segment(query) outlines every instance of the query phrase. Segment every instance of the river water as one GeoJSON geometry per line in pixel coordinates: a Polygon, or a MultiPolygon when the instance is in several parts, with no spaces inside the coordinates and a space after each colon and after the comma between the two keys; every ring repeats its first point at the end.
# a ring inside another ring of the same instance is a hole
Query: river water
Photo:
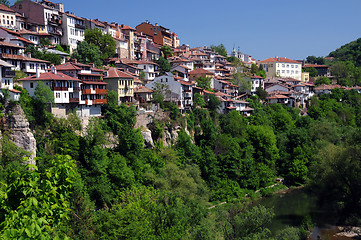
{"type": "Polygon", "coordinates": [[[255,204],[260,204],[268,208],[274,208],[275,216],[272,222],[268,227],[272,232],[274,234],[283,229],[289,226],[300,227],[305,218],[310,218],[314,226],[314,229],[310,239],[315,239],[319,236],[323,239],[346,239],[344,238],[339,238],[329,237],[330,234],[336,232],[334,226],[337,220],[336,218],[337,214],[332,210],[325,206],[321,206],[318,204],[316,196],[304,189],[294,189],[296,190],[291,190],[285,193],[277,194],[260,200],[255,204]]]}

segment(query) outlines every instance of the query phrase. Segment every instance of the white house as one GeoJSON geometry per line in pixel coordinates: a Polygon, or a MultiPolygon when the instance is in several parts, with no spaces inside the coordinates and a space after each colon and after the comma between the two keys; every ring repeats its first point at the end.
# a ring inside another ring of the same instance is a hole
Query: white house
{"type": "Polygon", "coordinates": [[[274,58],[269,58],[265,60],[261,61],[258,62],[258,66],[262,66],[266,73],[267,78],[268,77],[274,77],[289,78],[293,78],[299,80],[303,79],[302,78],[302,65],[300,62],[292,60],[287,58],[281,57],[276,57],[274,58]]]}
{"type": "Polygon", "coordinates": [[[185,81],[180,80],[176,80],[173,74],[169,72],[165,74],[157,77],[151,82],[145,85],[146,87],[154,90],[156,88],[157,84],[162,84],[167,85],[170,91],[170,96],[165,99],[166,100],[174,102],[178,105],[180,110],[186,110],[191,108],[193,103],[193,92],[192,83],[185,81]]]}

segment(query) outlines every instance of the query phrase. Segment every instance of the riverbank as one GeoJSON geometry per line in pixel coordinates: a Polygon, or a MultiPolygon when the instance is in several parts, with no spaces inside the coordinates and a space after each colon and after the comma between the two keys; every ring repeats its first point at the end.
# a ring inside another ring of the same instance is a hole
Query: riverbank
{"type": "Polygon", "coordinates": [[[308,240],[316,240],[320,239],[337,240],[346,240],[357,239],[361,239],[361,228],[359,227],[343,226],[330,226],[326,228],[321,228],[315,227],[308,240]]]}

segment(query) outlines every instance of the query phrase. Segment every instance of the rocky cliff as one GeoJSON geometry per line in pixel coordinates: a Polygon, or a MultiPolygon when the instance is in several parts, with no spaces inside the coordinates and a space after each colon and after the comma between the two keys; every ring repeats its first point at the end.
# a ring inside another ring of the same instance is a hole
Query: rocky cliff
{"type": "Polygon", "coordinates": [[[17,146],[21,148],[30,153],[30,155],[28,163],[35,164],[36,150],[36,140],[29,127],[29,123],[26,118],[25,114],[23,110],[19,104],[7,104],[3,111],[4,117],[4,125],[3,130],[8,132],[9,137],[12,142],[17,146]]]}

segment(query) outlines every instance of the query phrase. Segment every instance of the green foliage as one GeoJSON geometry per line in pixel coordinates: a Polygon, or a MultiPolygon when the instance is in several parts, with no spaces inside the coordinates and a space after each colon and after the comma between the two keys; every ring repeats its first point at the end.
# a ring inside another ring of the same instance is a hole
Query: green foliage
{"type": "Polygon", "coordinates": [[[262,206],[255,206],[247,209],[247,204],[243,203],[235,203],[230,206],[228,210],[223,212],[221,216],[221,224],[225,239],[270,239],[270,231],[264,226],[270,222],[274,215],[273,211],[266,208],[262,206]]]}
{"type": "Polygon", "coordinates": [[[54,103],[54,94],[50,88],[43,82],[42,81],[38,81],[37,85],[34,92],[34,96],[35,100],[44,105],[47,103],[54,103]]]}
{"type": "Polygon", "coordinates": [[[171,67],[171,65],[169,61],[165,58],[161,56],[160,58],[159,56],[159,59],[155,61],[159,66],[160,71],[160,75],[164,74],[165,73],[170,71],[171,67]]]}
{"type": "Polygon", "coordinates": [[[50,53],[45,50],[41,51],[38,47],[31,45],[30,45],[26,48],[25,52],[28,53],[30,53],[33,58],[41,59],[47,61],[51,62],[52,64],[57,65],[61,64],[61,58],[59,55],[52,53],[50,53]]]}
{"type": "Polygon", "coordinates": [[[198,93],[195,93],[194,96],[194,100],[193,102],[194,106],[198,107],[196,106],[198,106],[202,108],[206,106],[206,104],[204,100],[204,97],[198,93]]]}
{"type": "Polygon", "coordinates": [[[318,74],[317,68],[316,70],[314,67],[307,67],[303,69],[304,72],[308,72],[309,73],[311,77],[316,77],[318,74]]]}
{"type": "Polygon", "coordinates": [[[160,50],[161,50],[162,55],[165,59],[169,59],[167,58],[173,56],[173,52],[172,48],[167,45],[163,45],[160,50]]]}
{"type": "Polygon", "coordinates": [[[100,48],[96,45],[92,43],[88,43],[87,41],[82,41],[77,44],[77,48],[74,51],[71,57],[72,59],[76,59],[80,62],[85,64],[94,63],[96,67],[100,67],[102,65],[101,56],[101,52],[100,48]]]}
{"type": "Polygon", "coordinates": [[[210,46],[211,49],[220,55],[225,56],[223,57],[227,57],[228,54],[226,49],[224,45],[222,44],[221,44],[217,46],[213,45],[210,46]]]}
{"type": "MultiPolygon", "coordinates": [[[[112,36],[108,33],[104,34],[100,29],[96,28],[92,29],[86,29],[84,33],[84,41],[87,42],[89,47],[93,45],[98,47],[100,51],[100,59],[104,61],[105,60],[114,56],[115,54],[116,43],[112,36]]],[[[92,62],[95,63],[97,62],[92,62]]]]}
{"type": "MultiPolygon", "coordinates": [[[[0,3],[0,4],[4,4],[5,6],[10,7],[10,2],[6,0],[1,0],[0,3]]],[[[15,3],[16,3],[16,2],[15,1],[15,3]]]]}
{"type": "Polygon", "coordinates": [[[309,56],[306,58],[306,62],[312,64],[316,64],[321,65],[325,64],[325,59],[323,57],[309,56]]]}
{"type": "Polygon", "coordinates": [[[208,77],[199,77],[196,79],[197,87],[201,87],[200,88],[209,90],[210,88],[210,84],[211,84],[210,80],[212,80],[208,77]]]}
{"type": "Polygon", "coordinates": [[[336,59],[334,60],[343,61],[349,61],[353,62],[356,66],[361,66],[361,60],[360,62],[361,57],[359,49],[361,44],[361,38],[358,39],[342,46],[336,50],[331,52],[329,55],[329,57],[333,57],[336,59]]]}
{"type": "Polygon", "coordinates": [[[265,101],[268,95],[268,92],[263,89],[262,87],[258,87],[256,90],[256,94],[259,98],[260,99],[264,101],[265,101]]]}
{"type": "Polygon", "coordinates": [[[1,217],[0,232],[2,238],[21,239],[19,238],[30,239],[46,239],[60,237],[64,239],[68,239],[64,233],[62,233],[63,227],[67,224],[71,212],[69,202],[71,198],[72,189],[72,184],[78,177],[75,163],[69,156],[56,156],[50,162],[51,167],[47,169],[42,173],[38,171],[36,166],[30,164],[28,167],[35,170],[22,171],[24,172],[15,171],[11,174],[7,184],[2,183],[0,198],[1,204],[1,217]]]}
{"type": "Polygon", "coordinates": [[[314,83],[316,87],[317,86],[324,84],[328,85],[331,84],[331,81],[328,77],[322,76],[320,77],[318,77],[315,81],[314,83]]]}

